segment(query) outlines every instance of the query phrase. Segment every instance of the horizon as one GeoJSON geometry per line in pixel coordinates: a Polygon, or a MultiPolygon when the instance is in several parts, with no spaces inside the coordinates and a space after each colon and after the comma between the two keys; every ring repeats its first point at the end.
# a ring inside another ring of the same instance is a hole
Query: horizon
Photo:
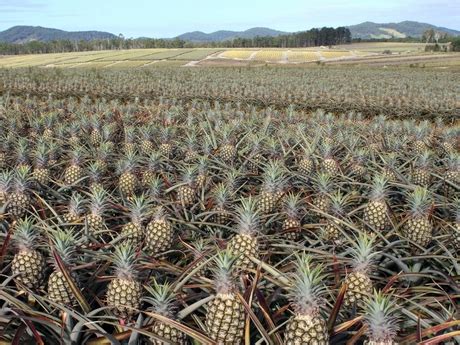
{"type": "Polygon", "coordinates": [[[56,0],[0,0],[0,32],[16,25],[38,26],[69,31],[100,31],[123,35],[128,38],[146,37],[161,38],[172,38],[187,32],[199,31],[209,33],[222,30],[229,31],[242,31],[257,27],[264,27],[280,31],[291,32],[306,30],[316,27],[332,27],[356,25],[368,21],[378,23],[397,23],[403,21],[417,21],[460,31],[460,5],[444,0],[439,1],[429,0],[416,1],[412,0],[406,1],[402,4],[396,0],[382,1],[370,4],[362,0],[347,1],[335,0],[320,4],[312,1],[286,0],[282,5],[255,0],[250,5],[240,0],[235,0],[230,4],[220,4],[207,0],[191,3],[177,0],[158,4],[148,3],[138,0],[131,1],[128,8],[121,0],[114,0],[109,6],[103,3],[85,0],[76,3],[60,2],[56,0]],[[170,25],[171,20],[175,21],[174,26],[170,25]],[[110,16],[104,13],[111,11],[110,16]],[[83,11],[91,7],[91,11],[83,11]],[[201,21],[198,16],[206,19],[201,21]]]}

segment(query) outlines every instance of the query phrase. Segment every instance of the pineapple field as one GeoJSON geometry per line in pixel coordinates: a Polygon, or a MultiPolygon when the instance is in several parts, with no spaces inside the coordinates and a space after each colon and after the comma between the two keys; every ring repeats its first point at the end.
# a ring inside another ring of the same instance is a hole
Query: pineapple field
{"type": "MultiPolygon", "coordinates": [[[[460,85],[457,72],[398,68],[332,67],[183,68],[157,64],[153,69],[108,70],[36,68],[0,69],[0,312],[0,344],[351,344],[460,344],[460,85]]],[[[247,59],[252,51],[227,51],[228,57],[247,59]]],[[[157,51],[153,59],[177,56],[178,52],[157,51]]],[[[184,58],[206,57],[190,50],[182,52],[184,58]]],[[[285,59],[307,59],[306,50],[303,55],[287,54],[285,59]]],[[[272,51],[263,59],[278,58],[282,51],[272,51]]],[[[136,52],[137,67],[147,58],[136,52]]],[[[113,63],[104,55],[100,63],[113,63]]]]}

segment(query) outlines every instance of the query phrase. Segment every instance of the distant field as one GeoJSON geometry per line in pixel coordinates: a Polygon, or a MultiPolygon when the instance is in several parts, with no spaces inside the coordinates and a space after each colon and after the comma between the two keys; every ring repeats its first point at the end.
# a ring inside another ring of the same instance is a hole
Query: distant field
{"type": "Polygon", "coordinates": [[[263,63],[276,64],[306,64],[318,62],[326,64],[345,64],[354,63],[375,65],[388,63],[406,65],[415,62],[419,64],[427,63],[426,67],[442,67],[451,68],[458,67],[459,54],[433,54],[424,52],[424,43],[371,42],[337,46],[332,48],[324,47],[316,47],[288,49],[267,48],[261,49],[252,48],[244,49],[206,48],[162,49],[140,49],[50,54],[10,56],[0,56],[0,68],[48,67],[71,68],[112,68],[154,68],[160,66],[219,66],[250,65],[263,63]]]}

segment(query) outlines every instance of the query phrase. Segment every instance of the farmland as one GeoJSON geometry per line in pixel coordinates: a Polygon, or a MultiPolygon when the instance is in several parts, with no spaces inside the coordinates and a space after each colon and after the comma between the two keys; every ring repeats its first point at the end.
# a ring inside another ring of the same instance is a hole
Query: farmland
{"type": "Polygon", "coordinates": [[[415,45],[362,45],[348,47],[295,49],[151,49],[0,57],[0,201],[1,343],[144,344],[266,344],[342,344],[347,343],[396,344],[459,342],[460,258],[460,158],[459,151],[460,87],[457,54],[424,54],[415,45]],[[382,48],[395,50],[394,55],[382,54],[382,48]]]}

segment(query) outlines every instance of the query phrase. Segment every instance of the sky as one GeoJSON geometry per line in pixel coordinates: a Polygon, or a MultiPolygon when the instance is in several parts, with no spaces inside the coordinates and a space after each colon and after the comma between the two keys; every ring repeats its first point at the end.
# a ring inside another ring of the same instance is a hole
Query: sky
{"type": "Polygon", "coordinates": [[[225,1],[213,0],[114,0],[108,1],[84,0],[0,0],[0,31],[16,25],[29,25],[49,27],[72,31],[94,30],[107,31],[116,34],[122,33],[125,37],[174,37],[188,31],[244,30],[254,27],[266,27],[289,32],[309,29],[313,27],[331,26],[335,27],[357,24],[367,20],[381,23],[414,20],[454,29],[460,30],[460,1],[456,0],[341,0],[322,1],[314,0],[232,0],[225,1]]]}

